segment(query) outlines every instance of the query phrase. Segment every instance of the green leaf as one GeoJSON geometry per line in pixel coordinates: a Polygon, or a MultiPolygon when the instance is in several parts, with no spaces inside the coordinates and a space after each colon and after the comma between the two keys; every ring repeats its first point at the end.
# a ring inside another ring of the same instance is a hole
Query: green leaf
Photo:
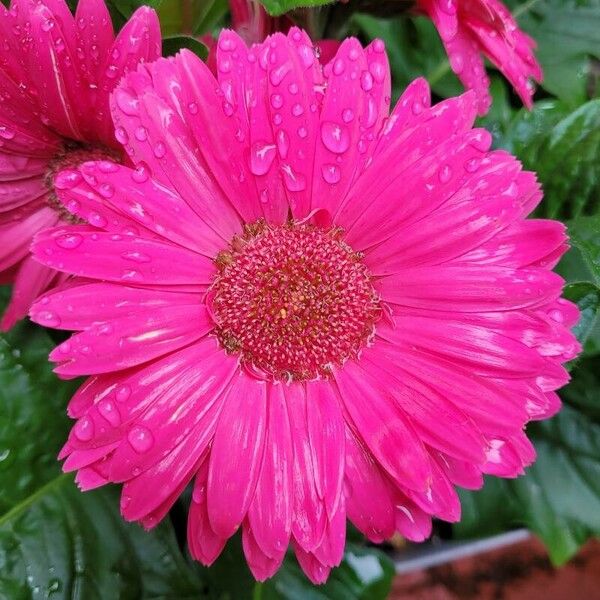
{"type": "Polygon", "coordinates": [[[263,600],[377,600],[387,598],[395,571],[392,561],[383,553],[375,549],[353,544],[347,544],[343,562],[339,567],[333,570],[326,584],[316,587],[311,584],[294,560],[287,559],[283,567],[273,579],[262,585],[261,594],[255,594],[253,598],[263,600]]]}
{"type": "Polygon", "coordinates": [[[527,526],[542,539],[546,546],[551,559],[556,564],[561,564],[571,558],[589,537],[600,534],[600,425],[586,414],[566,406],[556,417],[530,428],[530,434],[538,454],[536,461],[521,478],[496,484],[495,491],[462,492],[463,504],[463,520],[453,528],[458,537],[478,536],[490,532],[489,521],[499,517],[504,526],[520,524],[527,526]]]}
{"type": "Polygon", "coordinates": [[[524,109],[516,115],[503,140],[502,145],[521,159],[527,169],[536,171],[543,186],[545,198],[539,210],[545,217],[566,219],[596,213],[600,205],[600,162],[597,157],[600,144],[600,100],[592,100],[570,114],[564,104],[556,101],[538,102],[530,114],[524,109]]]}
{"type": "Polygon", "coordinates": [[[569,224],[569,232],[572,244],[580,251],[581,255],[595,282],[600,285],[600,215],[586,217],[580,217],[576,219],[569,224]]]}
{"type": "MultiPolygon", "coordinates": [[[[126,524],[119,515],[117,495],[108,489],[84,494],[75,488],[71,476],[62,474],[56,456],[66,437],[70,424],[65,412],[67,402],[77,382],[62,382],[52,372],[46,356],[54,345],[45,330],[22,322],[8,334],[0,334],[0,597],[17,600],[35,597],[91,600],[109,598],[121,599],[158,598],[199,598],[200,583],[187,566],[176,544],[170,523],[166,522],[148,534],[136,525],[126,524]]],[[[8,289],[4,286],[0,292],[0,312],[8,299],[8,289]]]]}
{"type": "Polygon", "coordinates": [[[135,11],[142,6],[148,6],[157,10],[163,0],[108,0],[107,3],[110,8],[114,8],[119,14],[122,17],[127,21],[135,11]]]}
{"type": "Polygon", "coordinates": [[[270,15],[274,16],[278,16],[295,9],[322,6],[333,2],[336,0],[260,0],[261,3],[270,15]]]}
{"type": "Polygon", "coordinates": [[[239,535],[229,541],[223,553],[210,568],[198,567],[202,579],[207,582],[210,599],[234,598],[238,600],[380,600],[387,598],[394,574],[394,565],[386,555],[377,549],[352,542],[347,542],[344,560],[338,568],[332,570],[328,580],[324,585],[314,586],[302,571],[292,553],[288,553],[281,568],[273,578],[264,583],[255,582],[245,562],[239,535]]]}
{"type": "Polygon", "coordinates": [[[185,48],[191,51],[203,60],[206,60],[208,53],[208,48],[201,42],[194,37],[182,35],[176,35],[163,38],[163,56],[170,56],[174,55],[181,50],[185,48]]]}
{"type": "Polygon", "coordinates": [[[563,296],[567,299],[577,304],[580,311],[580,319],[573,329],[573,332],[586,351],[587,355],[598,352],[594,335],[600,312],[600,288],[595,284],[588,282],[579,282],[566,285],[563,296]],[[592,342],[589,348],[585,348],[590,337],[592,342]]]}
{"type": "Polygon", "coordinates": [[[513,9],[520,26],[538,43],[536,54],[544,70],[544,80],[542,84],[545,89],[573,106],[586,100],[586,87],[590,66],[590,55],[600,59],[600,2],[596,0],[529,0],[513,9]]]}
{"type": "Polygon", "coordinates": [[[144,532],[139,526],[125,523],[118,512],[118,496],[111,490],[104,489],[83,494],[73,484],[71,476],[59,476],[11,511],[0,517],[0,597],[16,600],[35,597],[46,598],[69,598],[85,600],[124,599],[202,599],[200,583],[186,564],[177,546],[170,524],[165,522],[150,533],[144,532]]]}
{"type": "Polygon", "coordinates": [[[162,0],[158,8],[158,13],[163,35],[168,37],[175,34],[198,35],[210,32],[225,16],[229,8],[227,0],[162,0]]]}

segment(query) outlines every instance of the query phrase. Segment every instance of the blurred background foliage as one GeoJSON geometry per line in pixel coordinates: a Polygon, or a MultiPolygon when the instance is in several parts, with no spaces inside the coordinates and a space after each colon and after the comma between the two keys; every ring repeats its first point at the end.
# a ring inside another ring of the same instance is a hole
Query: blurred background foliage
{"type": "MultiPolygon", "coordinates": [[[[532,424],[528,429],[539,457],[524,477],[511,481],[489,478],[481,492],[462,492],[463,518],[448,534],[455,539],[479,537],[526,525],[543,540],[555,565],[569,560],[590,536],[600,535],[600,119],[600,0],[512,0],[509,4],[521,27],[536,39],[545,77],[531,112],[523,109],[507,82],[491,69],[493,102],[490,113],[478,123],[492,132],[495,146],[516,154],[528,169],[536,171],[546,194],[537,216],[562,219],[569,229],[573,246],[557,268],[567,282],[566,295],[580,306],[582,317],[575,330],[585,352],[570,367],[573,382],[561,393],[565,408],[549,422],[532,424]]],[[[383,552],[368,545],[352,530],[343,564],[323,587],[312,587],[291,556],[274,579],[264,584],[255,583],[242,559],[239,539],[234,541],[210,570],[191,562],[185,551],[185,497],[159,527],[148,533],[121,520],[114,488],[82,494],[76,490],[71,476],[62,474],[56,456],[70,426],[64,407],[77,382],[68,384],[55,378],[45,360],[56,335],[27,323],[0,337],[0,598],[15,600],[35,598],[117,599],[196,599],[201,598],[270,600],[385,599],[394,573],[392,560],[383,552]]],[[[320,38],[355,35],[367,42],[378,36],[387,43],[396,98],[413,78],[426,76],[438,100],[461,92],[461,85],[451,71],[438,35],[428,18],[412,14],[406,0],[352,0],[343,4],[317,0],[262,0],[271,14],[286,14],[320,38]]],[[[186,46],[205,58],[207,50],[197,38],[229,24],[227,0],[109,0],[116,28],[141,4],[149,4],[158,10],[165,37],[165,52],[169,55],[186,46]]],[[[7,288],[0,288],[0,309],[7,300],[7,288]]]]}

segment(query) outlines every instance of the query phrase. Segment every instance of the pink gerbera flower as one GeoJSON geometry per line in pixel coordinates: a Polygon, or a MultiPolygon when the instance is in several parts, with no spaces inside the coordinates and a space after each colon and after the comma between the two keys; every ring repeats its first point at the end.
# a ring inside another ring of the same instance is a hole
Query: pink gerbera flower
{"type": "Polygon", "coordinates": [[[533,53],[536,43],[520,29],[510,12],[499,0],[417,0],[417,4],[432,20],[439,32],[449,57],[451,67],[466,87],[475,90],[478,98],[478,112],[482,115],[488,111],[491,101],[489,90],[489,79],[485,73],[483,55],[487,56],[508,79],[527,107],[531,109],[534,90],[531,79],[542,82],[542,70],[533,53]]]}
{"type": "Polygon", "coordinates": [[[34,246],[35,256],[44,264],[81,278],[41,298],[32,308],[31,317],[40,324],[77,331],[50,354],[61,377],[92,375],[72,399],[68,411],[77,421],[61,454],[83,490],[113,482],[123,483],[121,509],[124,517],[151,527],[161,520],[190,481],[195,478],[188,530],[191,553],[209,565],[240,526],[248,565],[259,580],[274,574],[290,542],[305,573],[319,583],[342,558],[347,517],[372,541],[381,542],[397,531],[413,541],[429,536],[432,516],[458,521],[461,509],[454,485],[478,489],[484,473],[515,478],[536,455],[522,428],[529,420],[549,417],[560,408],[555,390],[569,379],[561,364],[575,355],[579,346],[568,329],[577,319],[577,308],[560,297],[563,280],[550,270],[567,248],[564,226],[555,221],[524,219],[542,197],[534,176],[506,152],[489,152],[490,138],[485,131],[471,129],[478,105],[472,92],[430,107],[427,84],[419,79],[408,88],[389,116],[390,72],[381,40],[363,49],[355,38],[344,41],[332,63],[321,68],[308,35],[295,28],[248,49],[235,33],[223,31],[218,42],[218,79],[189,51],[138,69],[112,96],[113,116],[135,169],[105,161],[91,162],[57,176],[61,199],[74,215],[91,223],[42,231],[34,246]]]}
{"type": "Polygon", "coordinates": [[[54,174],[62,168],[96,158],[109,157],[119,160],[122,152],[115,138],[108,102],[109,96],[123,74],[144,60],[153,60],[160,55],[160,32],[156,14],[148,8],[139,9],[115,39],[109,14],[103,0],[80,0],[74,17],[63,0],[13,0],[10,11],[0,5],[0,91],[2,98],[0,105],[0,282],[14,282],[12,300],[0,323],[1,329],[8,329],[28,312],[31,302],[42,292],[64,277],[36,262],[28,254],[34,233],[70,219],[56,198],[53,182],[54,174]]]}

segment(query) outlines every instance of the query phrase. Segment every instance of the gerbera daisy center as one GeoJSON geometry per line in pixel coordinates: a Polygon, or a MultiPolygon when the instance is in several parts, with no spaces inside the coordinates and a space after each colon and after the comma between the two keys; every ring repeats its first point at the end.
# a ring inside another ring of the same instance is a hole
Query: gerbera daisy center
{"type": "Polygon", "coordinates": [[[76,221],[77,219],[63,207],[57,196],[54,183],[55,177],[58,172],[64,169],[75,169],[85,162],[90,161],[108,160],[116,162],[122,162],[122,152],[99,144],[86,144],[70,140],[66,140],[62,148],[50,162],[44,176],[44,181],[46,186],[49,191],[48,200],[48,204],[64,219],[68,221],[76,221]]]}
{"type": "Polygon", "coordinates": [[[241,354],[242,360],[259,374],[281,380],[305,380],[328,375],[332,365],[340,365],[357,354],[368,341],[381,314],[380,300],[373,287],[370,275],[359,254],[346,244],[339,229],[324,230],[308,224],[289,223],[273,228],[259,221],[247,227],[244,236],[234,238],[229,249],[222,252],[216,258],[219,272],[210,295],[210,305],[216,325],[216,334],[222,345],[228,352],[241,354]]]}

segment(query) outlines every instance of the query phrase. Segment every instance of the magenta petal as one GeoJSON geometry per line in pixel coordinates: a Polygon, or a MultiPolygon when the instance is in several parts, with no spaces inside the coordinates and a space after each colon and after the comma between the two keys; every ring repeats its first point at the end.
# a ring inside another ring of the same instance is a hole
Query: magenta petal
{"type": "Polygon", "coordinates": [[[354,434],[346,427],[345,494],[346,498],[348,518],[369,540],[375,543],[380,543],[393,535],[395,529],[394,516],[394,504],[391,487],[370,452],[359,443],[354,434]]]}
{"type": "Polygon", "coordinates": [[[253,531],[250,526],[243,526],[242,541],[244,553],[249,567],[255,578],[259,581],[263,581],[270,577],[272,577],[282,564],[287,545],[280,549],[274,557],[269,556],[263,551],[254,538],[253,531]]]}
{"type": "Polygon", "coordinates": [[[44,230],[38,235],[32,247],[32,251],[38,260],[46,265],[74,275],[132,284],[185,284],[210,283],[215,272],[214,264],[210,259],[170,243],[128,235],[111,234],[107,232],[100,232],[87,225],[68,226],[44,230]],[[94,261],[87,260],[90,256],[94,256],[94,261]]]}
{"type": "Polygon", "coordinates": [[[223,549],[227,539],[219,536],[212,530],[208,516],[206,496],[208,471],[208,460],[200,468],[196,477],[188,519],[187,536],[191,556],[206,566],[210,566],[219,555],[223,549]]]}
{"type": "Polygon", "coordinates": [[[301,384],[297,383],[283,389],[286,399],[291,428],[292,441],[294,453],[293,476],[293,509],[292,532],[297,545],[307,551],[313,550],[320,544],[324,534],[327,522],[327,517],[325,505],[317,490],[316,471],[308,430],[307,413],[307,401],[305,389],[301,384]]]}
{"type": "Polygon", "coordinates": [[[248,512],[248,520],[252,533],[252,541],[259,546],[262,552],[270,557],[278,557],[287,549],[291,531],[293,496],[293,452],[287,407],[281,386],[271,386],[268,395],[268,423],[265,444],[265,454],[256,487],[256,491],[248,512]]]}
{"type": "Polygon", "coordinates": [[[428,454],[410,421],[391,401],[385,390],[394,383],[380,381],[376,383],[373,378],[367,377],[368,365],[348,360],[343,369],[336,369],[335,376],[345,408],[357,432],[382,467],[398,485],[417,490],[424,490],[431,475],[430,459],[428,454]]]}
{"type": "Polygon", "coordinates": [[[242,523],[253,497],[263,457],[266,428],[266,383],[239,376],[233,380],[225,401],[224,407],[219,419],[211,452],[208,480],[208,513],[212,529],[221,537],[230,537],[242,523]]]}

